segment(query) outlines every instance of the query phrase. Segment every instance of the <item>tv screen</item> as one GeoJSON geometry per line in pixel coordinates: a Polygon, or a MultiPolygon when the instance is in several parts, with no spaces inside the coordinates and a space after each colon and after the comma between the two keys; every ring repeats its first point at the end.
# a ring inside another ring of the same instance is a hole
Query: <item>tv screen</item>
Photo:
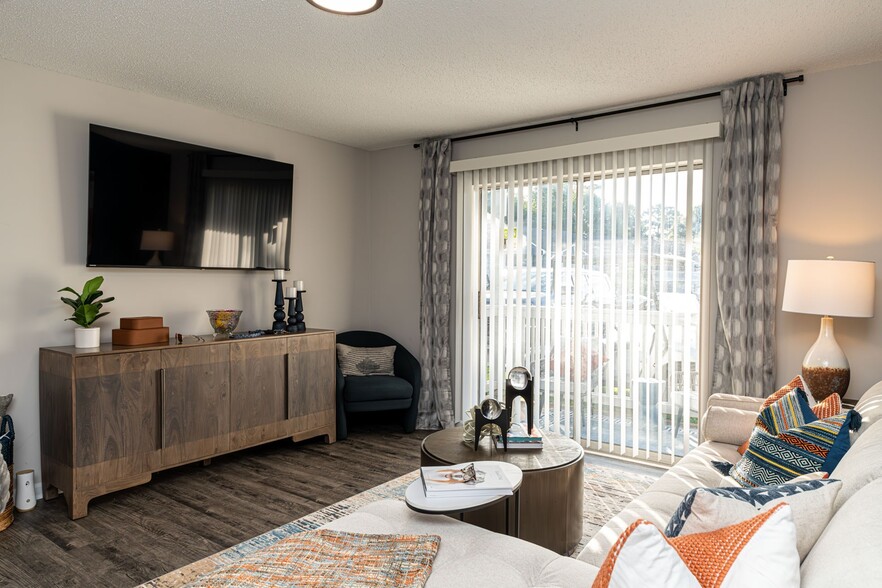
{"type": "Polygon", "coordinates": [[[291,228],[293,165],[96,125],[90,125],[88,239],[87,266],[228,269],[289,268],[289,248],[291,228]]]}

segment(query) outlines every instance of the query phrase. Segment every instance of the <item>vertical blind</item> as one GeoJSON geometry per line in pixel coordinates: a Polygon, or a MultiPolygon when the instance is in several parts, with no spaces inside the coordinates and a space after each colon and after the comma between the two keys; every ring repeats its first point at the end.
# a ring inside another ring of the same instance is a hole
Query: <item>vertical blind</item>
{"type": "Polygon", "coordinates": [[[708,179],[703,171],[711,156],[711,140],[703,139],[459,171],[460,199],[472,210],[469,271],[464,288],[475,311],[461,314],[471,356],[465,364],[462,406],[473,406],[486,396],[503,399],[505,375],[513,367],[523,365],[534,375],[535,407],[540,426],[583,442],[588,448],[655,460],[672,461],[697,443],[702,214],[708,179]]]}

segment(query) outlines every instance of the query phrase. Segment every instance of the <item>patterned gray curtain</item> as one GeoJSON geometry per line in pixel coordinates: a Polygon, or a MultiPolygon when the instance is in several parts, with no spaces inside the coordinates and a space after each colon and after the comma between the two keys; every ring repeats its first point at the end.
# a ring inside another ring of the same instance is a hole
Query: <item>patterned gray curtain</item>
{"type": "Polygon", "coordinates": [[[419,429],[447,428],[454,425],[454,403],[451,379],[450,321],[451,317],[451,264],[453,229],[451,190],[452,178],[450,173],[451,143],[449,139],[423,141],[422,146],[422,166],[420,196],[420,270],[421,274],[420,357],[422,372],[422,388],[417,425],[419,429]]]}
{"type": "Polygon", "coordinates": [[[777,223],[781,153],[781,127],[783,116],[783,77],[779,74],[745,80],[722,92],[723,121],[725,133],[719,189],[716,260],[717,302],[712,392],[724,392],[757,397],[765,396],[775,390],[775,314],[778,264],[777,257],[777,223]]]}

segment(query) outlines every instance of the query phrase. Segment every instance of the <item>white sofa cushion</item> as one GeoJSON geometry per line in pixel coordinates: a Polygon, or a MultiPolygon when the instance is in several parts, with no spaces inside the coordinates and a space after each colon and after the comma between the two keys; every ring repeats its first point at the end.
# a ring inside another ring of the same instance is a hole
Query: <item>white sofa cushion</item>
{"type": "Polygon", "coordinates": [[[551,587],[590,586],[598,572],[597,568],[572,558],[560,555],[531,543],[476,527],[443,515],[423,515],[412,511],[401,501],[386,500],[369,504],[354,513],[328,523],[324,528],[342,531],[369,533],[428,533],[441,535],[441,541],[426,588],[468,585],[474,578],[507,588],[544,586],[551,587]]]}
{"type": "Polygon", "coordinates": [[[720,442],[738,446],[748,440],[757,420],[757,412],[737,409],[724,406],[710,406],[707,411],[704,423],[706,440],[720,442]]]}
{"type": "Polygon", "coordinates": [[[873,424],[882,419],[882,380],[864,392],[854,409],[861,414],[862,420],[862,427],[851,435],[852,444],[873,424]]]}
{"type": "MultiPolygon", "coordinates": [[[[828,588],[832,586],[875,586],[882,580],[882,557],[878,554],[882,543],[882,478],[868,484],[856,492],[833,517],[801,566],[802,588],[828,588]]],[[[880,430],[881,426],[872,429],[880,430]]]]}
{"type": "Polygon", "coordinates": [[[835,469],[830,474],[830,478],[842,480],[843,485],[837,497],[834,508],[838,509],[847,501],[861,488],[870,482],[882,477],[882,424],[875,423],[862,432],[860,436],[854,444],[845,454],[835,469]]]}
{"type": "Polygon", "coordinates": [[[728,461],[733,463],[740,458],[735,446],[716,442],[706,442],[691,451],[654,483],[640,496],[634,500],[604,526],[583,549],[577,558],[595,566],[600,566],[609,550],[621,534],[634,522],[638,519],[649,521],[663,530],[685,495],[692,489],[702,487],[733,486],[731,479],[724,476],[712,465],[711,461],[728,461]]]}

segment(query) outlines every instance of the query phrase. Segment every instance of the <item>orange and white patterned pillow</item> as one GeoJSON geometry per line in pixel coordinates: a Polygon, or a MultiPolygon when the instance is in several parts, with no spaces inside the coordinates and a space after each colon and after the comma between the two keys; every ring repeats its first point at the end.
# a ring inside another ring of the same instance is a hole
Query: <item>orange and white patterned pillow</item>
{"type": "Polygon", "coordinates": [[[693,534],[669,539],[651,523],[640,519],[626,529],[609,552],[593,584],[593,588],[662,588],[675,586],[679,588],[732,588],[740,586],[773,586],[777,588],[798,588],[800,581],[800,561],[796,545],[796,531],[789,504],[784,503],[743,522],[711,532],[693,534]]]}
{"type": "Polygon", "coordinates": [[[811,407],[812,412],[820,419],[825,419],[840,414],[843,410],[840,394],[834,393],[811,407]]]}

